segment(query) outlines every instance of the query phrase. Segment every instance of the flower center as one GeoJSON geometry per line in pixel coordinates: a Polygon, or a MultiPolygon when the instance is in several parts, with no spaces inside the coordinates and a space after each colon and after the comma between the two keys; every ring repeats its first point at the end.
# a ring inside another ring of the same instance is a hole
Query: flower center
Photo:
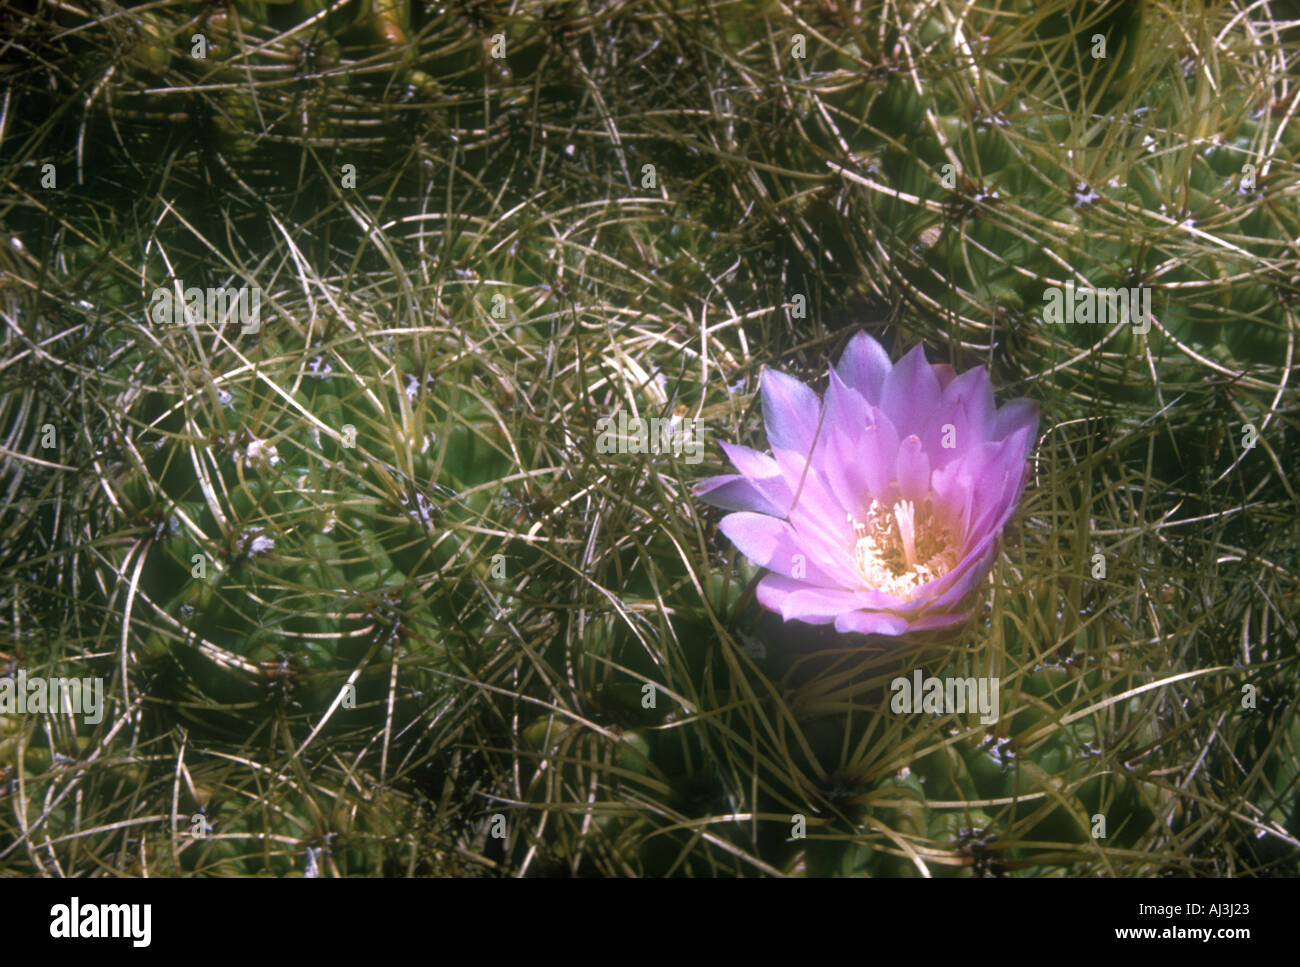
{"type": "Polygon", "coordinates": [[[856,538],[852,553],[854,561],[868,586],[906,600],[910,599],[916,588],[951,571],[960,560],[958,544],[949,528],[937,518],[928,498],[919,508],[911,500],[897,500],[892,506],[873,499],[865,522],[848,515],[856,538]]]}

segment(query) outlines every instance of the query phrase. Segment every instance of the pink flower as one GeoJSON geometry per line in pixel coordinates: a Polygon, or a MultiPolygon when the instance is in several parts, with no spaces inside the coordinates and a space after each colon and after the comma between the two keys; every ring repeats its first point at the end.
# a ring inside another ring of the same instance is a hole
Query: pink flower
{"type": "Polygon", "coordinates": [[[1038,409],[1034,401],[1016,398],[997,410],[987,373],[981,366],[959,375],[949,366],[928,364],[920,344],[895,365],[876,341],[862,332],[853,338],[831,373],[825,402],[798,380],[768,369],[762,375],[763,412],[772,456],[741,446],[721,444],[739,473],[704,479],[694,492],[706,502],[731,511],[719,527],[745,556],[770,571],[757,586],[758,602],[786,619],[834,627],[837,632],[890,635],[957,628],[971,617],[976,588],[996,559],[1004,526],[1019,502],[1027,477],[1027,458],[1036,440],[1038,409]]]}

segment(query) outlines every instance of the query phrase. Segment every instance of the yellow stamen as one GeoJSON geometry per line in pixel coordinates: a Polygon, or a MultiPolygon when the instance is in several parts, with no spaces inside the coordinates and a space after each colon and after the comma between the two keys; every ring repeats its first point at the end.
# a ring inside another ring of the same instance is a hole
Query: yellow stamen
{"type": "Polygon", "coordinates": [[[854,529],[855,542],[852,552],[854,561],[868,588],[885,592],[906,600],[910,599],[916,588],[948,573],[960,561],[960,549],[955,535],[934,512],[928,497],[919,508],[912,501],[896,500],[892,506],[873,499],[865,521],[858,521],[849,514],[849,522],[854,529]]]}

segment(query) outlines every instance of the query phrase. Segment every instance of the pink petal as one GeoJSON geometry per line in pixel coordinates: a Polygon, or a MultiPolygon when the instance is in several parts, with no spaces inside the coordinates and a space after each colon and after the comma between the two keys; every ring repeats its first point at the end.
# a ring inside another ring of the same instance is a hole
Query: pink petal
{"type": "Polygon", "coordinates": [[[720,523],[719,528],[744,556],[759,566],[783,575],[815,585],[833,587],[842,585],[844,574],[833,560],[828,561],[822,548],[814,541],[800,534],[786,521],[751,512],[739,512],[728,515],[720,523]]]}
{"type": "Polygon", "coordinates": [[[901,436],[921,435],[939,407],[942,394],[933,368],[926,362],[922,346],[918,344],[891,370],[882,387],[880,408],[890,417],[901,436]]]}
{"type": "MultiPolygon", "coordinates": [[[[777,463],[781,468],[784,480],[794,496],[787,518],[802,532],[816,533],[830,543],[845,547],[852,531],[847,522],[848,509],[842,504],[831,489],[824,470],[819,470],[820,460],[811,465],[797,453],[775,447],[773,451],[777,463]]],[[[828,459],[832,459],[826,440],[828,459]]],[[[818,451],[824,445],[819,442],[818,451]]]]}
{"type": "Polygon", "coordinates": [[[912,434],[901,442],[897,455],[895,476],[899,484],[901,494],[904,499],[915,502],[921,501],[930,493],[930,463],[918,437],[912,434]]]}
{"type": "Polygon", "coordinates": [[[829,376],[829,386],[826,399],[826,424],[831,427],[837,427],[853,435],[867,427],[871,421],[869,403],[858,391],[847,385],[835,370],[831,368],[829,376]]]}
{"type": "Polygon", "coordinates": [[[785,517],[793,501],[793,496],[776,461],[772,457],[749,448],[724,442],[720,445],[737,470],[753,484],[754,488],[766,498],[775,509],[775,516],[785,517]]]}
{"type": "MultiPolygon", "coordinates": [[[[889,493],[896,470],[900,437],[893,421],[881,410],[873,407],[871,413],[873,422],[863,434],[859,459],[873,496],[883,500],[889,493]]],[[[845,459],[855,459],[851,453],[845,459]]]]}
{"type": "Polygon", "coordinates": [[[1028,467],[1026,463],[1028,449],[1032,441],[1031,428],[1025,427],[1017,430],[1001,444],[985,445],[999,448],[995,456],[982,466],[975,477],[973,512],[974,519],[970,535],[974,538],[988,529],[1000,530],[1012,511],[1025,484],[1028,467]]]}
{"type": "Polygon", "coordinates": [[[985,367],[981,365],[962,373],[950,382],[943,390],[941,409],[947,409],[956,405],[960,401],[965,401],[972,405],[972,415],[978,425],[991,431],[996,410],[993,389],[985,367]]]}
{"type": "Polygon", "coordinates": [[[994,562],[1000,549],[998,542],[1000,535],[990,533],[974,547],[969,549],[965,557],[952,572],[926,585],[923,592],[926,598],[926,613],[943,613],[956,606],[986,577],[994,562]]]}
{"type": "Polygon", "coordinates": [[[831,369],[827,403],[827,417],[823,433],[829,433],[826,449],[819,451],[818,463],[824,474],[827,486],[843,509],[857,519],[864,518],[872,497],[889,487],[893,461],[892,452],[888,458],[880,451],[880,431],[875,428],[874,408],[868,405],[858,392],[845,384],[836,371],[831,369]]]}
{"type": "Polygon", "coordinates": [[[775,449],[779,447],[799,453],[806,458],[810,456],[817,434],[821,413],[820,400],[812,390],[794,378],[769,368],[762,373],[763,411],[769,445],[775,449]]]}
{"type": "Polygon", "coordinates": [[[1038,403],[1030,399],[1020,398],[1008,402],[996,412],[992,439],[1005,439],[1017,430],[1027,429],[1031,438],[1036,440],[1039,417],[1038,403]]]}
{"type": "Polygon", "coordinates": [[[693,488],[696,496],[713,506],[732,511],[748,511],[780,517],[784,516],[784,509],[776,504],[750,480],[741,475],[720,475],[700,481],[693,488]]]}
{"type": "Polygon", "coordinates": [[[969,533],[974,495],[974,489],[967,459],[960,459],[933,471],[931,475],[931,492],[936,512],[955,530],[955,536],[964,543],[969,533]]]}
{"type": "MultiPolygon", "coordinates": [[[[757,589],[757,597],[766,609],[782,613],[782,603],[787,596],[805,592],[835,595],[836,608],[843,604],[842,610],[903,611],[919,609],[924,602],[909,603],[882,592],[871,590],[852,590],[861,583],[855,572],[853,576],[822,586],[817,586],[806,580],[801,580],[778,574],[767,575],[760,582],[757,589]]],[[[810,607],[808,613],[818,613],[818,608],[810,607]]]]}
{"type": "Polygon", "coordinates": [[[932,367],[941,390],[945,390],[948,386],[957,376],[955,369],[950,364],[934,364],[932,367]]]}
{"type": "Polygon", "coordinates": [[[807,585],[792,588],[787,584],[763,580],[756,592],[759,602],[770,610],[780,613],[785,620],[801,620],[809,623],[822,624],[861,607],[853,592],[840,589],[811,587],[807,585]]]}
{"type": "Polygon", "coordinates": [[[940,408],[932,418],[923,441],[935,467],[942,467],[970,448],[994,438],[995,417],[996,411],[992,388],[984,367],[980,366],[959,375],[944,388],[940,408]],[[952,434],[945,435],[944,426],[952,426],[952,434]],[[943,446],[945,438],[955,445],[949,448],[943,446]]]}
{"type": "Polygon", "coordinates": [[[858,611],[842,615],[835,619],[835,630],[842,633],[874,634],[892,636],[902,635],[908,630],[909,622],[901,617],[874,612],[858,611]]]}
{"type": "Polygon", "coordinates": [[[957,627],[969,621],[972,615],[971,611],[954,613],[926,615],[918,618],[909,619],[909,631],[943,630],[957,627]]]}
{"type": "Polygon", "coordinates": [[[870,404],[879,405],[884,381],[893,367],[888,355],[877,341],[864,332],[859,332],[849,343],[835,367],[838,375],[844,383],[855,390],[870,404]]]}

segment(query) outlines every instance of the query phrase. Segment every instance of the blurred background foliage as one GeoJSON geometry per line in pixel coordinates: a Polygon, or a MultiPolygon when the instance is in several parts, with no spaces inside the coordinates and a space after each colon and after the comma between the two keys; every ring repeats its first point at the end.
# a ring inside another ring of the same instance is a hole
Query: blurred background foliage
{"type": "Polygon", "coordinates": [[[1296,627],[1300,532],[1294,363],[1300,285],[1296,4],[1234,2],[540,2],[3,0],[0,4],[0,218],[1,674],[103,676],[108,709],[97,726],[71,714],[0,714],[0,870],[7,875],[1264,875],[1300,873],[1296,627]],[[757,377],[771,365],[824,387],[826,363],[864,326],[898,354],[922,340],[932,361],[988,366],[1001,393],[1038,398],[1045,414],[1030,486],[974,626],[948,644],[835,641],[756,611],[753,578],[688,487],[723,466],[718,439],[763,445],[757,377]],[[890,679],[912,671],[1001,679],[1001,717],[890,713],[890,679]],[[1043,292],[1065,284],[1150,288],[1152,328],[1045,325],[1043,292]],[[261,325],[160,325],[147,314],[156,288],[257,287],[261,325]],[[705,456],[599,452],[597,421],[620,411],[704,426],[705,456]]]}

